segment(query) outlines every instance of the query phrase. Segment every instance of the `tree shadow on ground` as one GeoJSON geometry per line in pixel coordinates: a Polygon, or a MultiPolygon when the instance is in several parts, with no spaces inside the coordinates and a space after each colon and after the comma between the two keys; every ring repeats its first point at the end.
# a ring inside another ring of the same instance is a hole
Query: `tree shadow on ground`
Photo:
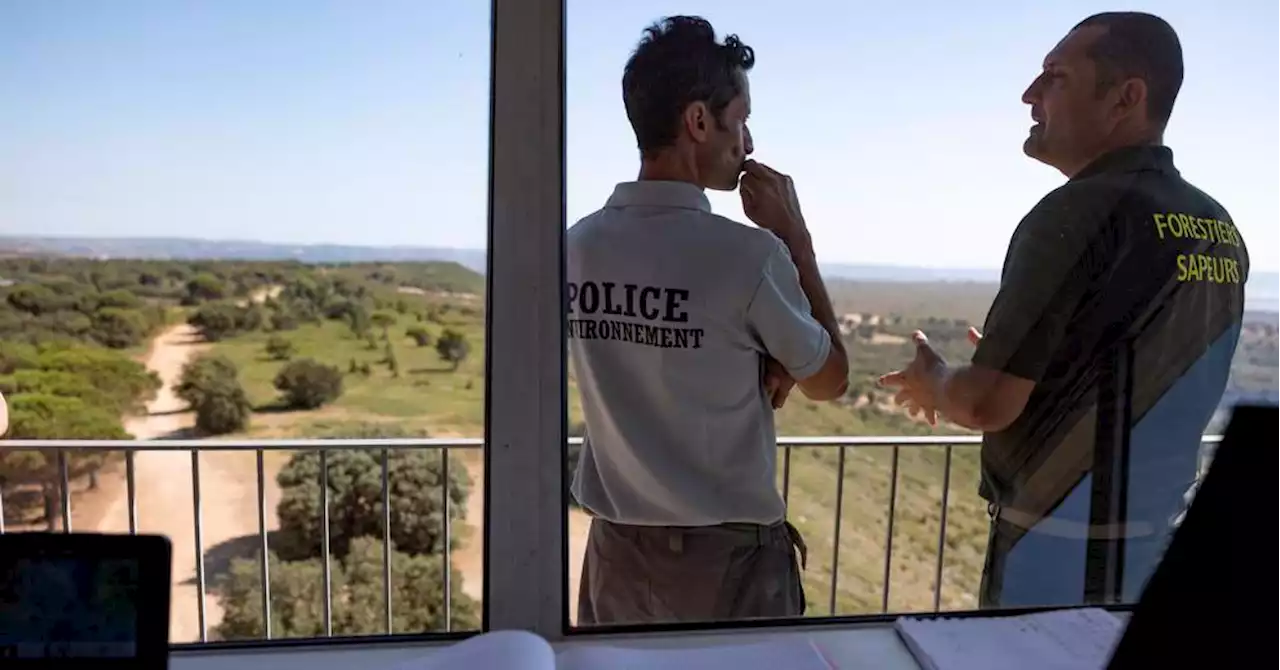
{"type": "Polygon", "coordinates": [[[414,368],[407,371],[409,375],[428,374],[449,374],[455,371],[450,367],[446,366],[444,367],[426,367],[414,368]]]}
{"type": "MultiPolygon", "coordinates": [[[[205,590],[206,594],[215,594],[219,580],[230,572],[232,562],[236,559],[248,559],[257,563],[261,552],[261,537],[257,532],[224,541],[204,551],[205,590]]],[[[267,536],[269,550],[278,540],[278,531],[268,531],[267,536]]],[[[197,578],[193,577],[182,583],[186,585],[197,585],[197,578]]]]}
{"type": "Polygon", "coordinates": [[[184,427],[169,432],[157,435],[151,439],[172,440],[197,439],[206,437],[193,427],[184,427]]]}
{"type": "Polygon", "coordinates": [[[273,401],[254,407],[252,412],[262,414],[275,414],[295,412],[300,410],[287,404],[280,400],[273,400],[273,401]]]}

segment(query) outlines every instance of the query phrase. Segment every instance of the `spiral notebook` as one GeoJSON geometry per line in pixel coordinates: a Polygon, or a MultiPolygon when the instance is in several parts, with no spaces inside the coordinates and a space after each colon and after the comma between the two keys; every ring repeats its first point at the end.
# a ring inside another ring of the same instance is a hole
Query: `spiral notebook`
{"type": "Polygon", "coordinates": [[[1117,617],[1100,608],[1080,608],[1049,611],[1017,616],[958,618],[899,618],[894,628],[923,670],[1023,670],[1034,667],[1040,670],[1101,670],[1106,666],[1112,649],[1119,639],[1124,626],[1117,617]]]}

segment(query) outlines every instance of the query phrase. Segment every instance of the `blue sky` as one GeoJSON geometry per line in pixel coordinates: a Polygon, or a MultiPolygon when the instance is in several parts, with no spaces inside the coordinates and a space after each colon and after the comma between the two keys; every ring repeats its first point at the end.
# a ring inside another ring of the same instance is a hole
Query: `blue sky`
{"type": "MultiPolygon", "coordinates": [[[[484,247],[487,167],[488,3],[474,0],[273,0],[141,1],[0,0],[0,232],[100,236],[181,236],[272,241],[484,247]]],[[[1244,234],[1256,269],[1277,270],[1280,90],[1276,3],[1260,0],[1213,7],[1203,2],[950,2],[878,3],[810,0],[775,2],[683,2],[568,0],[569,215],[572,220],[600,206],[616,182],[633,178],[638,162],[620,98],[621,67],[646,23],[669,13],[701,14],[757,49],[752,126],[758,158],[794,176],[822,260],[950,267],[998,267],[1019,217],[1063,178],[1019,151],[1031,119],[1019,99],[1047,50],[1078,20],[1098,10],[1147,9],[1168,18],[1183,38],[1187,77],[1166,139],[1184,175],[1226,204],[1244,234]]],[[[741,218],[735,194],[712,194],[717,211],[741,218]]]]}

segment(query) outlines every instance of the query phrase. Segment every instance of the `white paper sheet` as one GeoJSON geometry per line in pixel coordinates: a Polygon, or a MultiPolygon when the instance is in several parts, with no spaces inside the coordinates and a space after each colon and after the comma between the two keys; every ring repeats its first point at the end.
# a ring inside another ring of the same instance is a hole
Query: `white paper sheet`
{"type": "Polygon", "coordinates": [[[1123,629],[1122,623],[1105,609],[1083,608],[1052,611],[1012,617],[933,619],[900,618],[894,627],[924,670],[1023,670],[1099,670],[1105,667],[1111,652],[1123,629]]]}

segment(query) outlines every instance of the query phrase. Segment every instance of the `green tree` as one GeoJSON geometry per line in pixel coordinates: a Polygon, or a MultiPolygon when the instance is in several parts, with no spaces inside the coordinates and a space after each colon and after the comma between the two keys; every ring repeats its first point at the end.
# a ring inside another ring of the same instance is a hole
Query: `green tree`
{"type": "Polygon", "coordinates": [[[12,374],[0,376],[0,391],[9,397],[16,397],[20,394],[39,394],[63,397],[77,398],[91,407],[125,409],[116,405],[116,400],[81,376],[65,371],[29,368],[13,370],[12,374]]]}
{"type": "Polygon", "coordinates": [[[183,302],[188,305],[196,305],[204,302],[221,300],[228,296],[225,282],[215,275],[208,273],[200,273],[186,283],[186,295],[183,302]]]}
{"type": "Polygon", "coordinates": [[[242,312],[243,308],[229,301],[219,301],[202,304],[188,319],[187,323],[198,330],[207,341],[216,342],[231,336],[238,332],[243,321],[242,312]]]}
{"type": "MultiPolygon", "coordinates": [[[[332,631],[339,635],[367,635],[385,633],[385,612],[382,541],[371,538],[358,538],[344,557],[331,557],[332,631]]],[[[282,562],[273,552],[270,561],[272,634],[283,638],[324,636],[324,584],[321,558],[282,562]]],[[[391,596],[393,633],[416,633],[445,630],[443,562],[440,556],[415,556],[394,549],[391,558],[391,596]]],[[[259,557],[233,559],[228,573],[214,583],[225,614],[215,630],[216,636],[224,640],[255,639],[263,637],[262,598],[259,557]]],[[[463,576],[455,569],[451,569],[451,599],[449,616],[453,630],[476,629],[479,625],[479,606],[462,590],[463,576]]]]}
{"type": "Polygon", "coordinates": [[[265,345],[265,351],[272,360],[283,361],[289,360],[296,352],[296,348],[292,341],[280,336],[272,336],[267,341],[265,345]]]}
{"type": "Polygon", "coordinates": [[[148,335],[151,325],[145,315],[136,310],[113,307],[101,307],[92,316],[92,331],[95,338],[105,346],[112,348],[126,348],[139,344],[148,335]]]}
{"type": "Polygon", "coordinates": [[[141,364],[118,352],[100,348],[74,344],[63,343],[43,345],[37,348],[38,354],[32,367],[48,371],[62,371],[81,377],[89,384],[102,391],[112,399],[111,410],[120,413],[136,413],[145,411],[145,404],[154,398],[161,385],[159,377],[141,364]]]}
{"type": "Polygon", "coordinates": [[[122,309],[140,309],[143,305],[142,300],[136,295],[129,290],[121,289],[114,289],[99,294],[98,299],[98,308],[104,308],[108,307],[122,309]]]}
{"type": "Polygon", "coordinates": [[[238,376],[238,370],[234,363],[226,356],[217,354],[202,354],[190,361],[183,367],[178,384],[174,389],[175,395],[186,402],[194,408],[203,402],[205,398],[213,393],[218,384],[226,380],[235,380],[238,376]]]}
{"type": "Polygon", "coordinates": [[[203,434],[212,435],[220,435],[247,429],[252,413],[252,407],[243,388],[237,383],[229,383],[220,386],[196,407],[196,429],[203,434]]]}
{"type": "Polygon", "coordinates": [[[432,341],[430,331],[424,327],[420,326],[413,326],[405,330],[405,335],[413,340],[418,347],[425,347],[431,345],[432,341]]]}
{"type": "Polygon", "coordinates": [[[68,301],[47,287],[36,284],[21,284],[9,289],[6,299],[10,306],[19,311],[36,316],[59,311],[65,309],[69,306],[68,301]]]}
{"type": "Polygon", "coordinates": [[[226,356],[207,354],[198,357],[184,366],[179,383],[175,389],[175,395],[189,403],[196,413],[196,430],[209,435],[220,435],[246,429],[252,414],[252,407],[245,392],[238,379],[238,369],[226,356]]]}
{"type": "MultiPolygon", "coordinates": [[[[443,473],[440,454],[418,449],[388,449],[387,454],[388,480],[391,484],[390,499],[391,534],[399,549],[411,554],[439,554],[443,546],[443,473]]],[[[344,555],[355,537],[382,537],[383,512],[382,476],[383,450],[334,450],[326,457],[330,505],[330,547],[335,555],[344,555]]],[[[276,478],[283,494],[277,508],[280,524],[279,539],[275,544],[282,557],[292,560],[318,556],[321,548],[320,461],[318,451],[296,452],[276,478]]],[[[465,467],[455,459],[450,459],[448,486],[450,519],[456,524],[464,520],[471,482],[465,467]]],[[[458,535],[451,536],[455,548],[458,535]]]]}
{"type": "MultiPolygon", "coordinates": [[[[32,393],[22,393],[6,399],[9,407],[10,423],[6,437],[13,439],[51,440],[58,439],[129,439],[118,417],[103,407],[89,405],[78,398],[32,393]]],[[[56,530],[61,511],[60,481],[61,475],[56,452],[51,450],[6,450],[0,441],[0,479],[10,483],[34,483],[40,485],[44,511],[43,515],[48,530],[56,530]]],[[[102,453],[68,449],[64,454],[69,478],[76,478],[90,473],[102,466],[102,453]]]]}
{"type": "Polygon", "coordinates": [[[436,343],[436,349],[440,359],[450,364],[455,372],[468,355],[470,350],[470,344],[462,333],[447,327],[440,336],[436,343]]]}
{"type": "Polygon", "coordinates": [[[372,324],[381,329],[384,339],[389,339],[388,331],[391,326],[395,325],[397,318],[395,312],[381,311],[376,311],[370,318],[372,324]]]}
{"type": "Polygon", "coordinates": [[[299,320],[297,311],[287,307],[279,307],[271,312],[269,319],[271,329],[278,332],[289,331],[297,329],[299,325],[299,320]]]}
{"type": "Polygon", "coordinates": [[[401,375],[398,361],[393,344],[389,341],[385,345],[383,362],[387,365],[388,371],[392,373],[393,378],[397,378],[401,375]]]}
{"type": "Polygon", "coordinates": [[[338,368],[323,364],[313,359],[305,358],[288,363],[280,370],[274,380],[274,386],[283,393],[287,406],[297,409],[315,409],[340,397],[343,391],[342,374],[338,368]]]}

